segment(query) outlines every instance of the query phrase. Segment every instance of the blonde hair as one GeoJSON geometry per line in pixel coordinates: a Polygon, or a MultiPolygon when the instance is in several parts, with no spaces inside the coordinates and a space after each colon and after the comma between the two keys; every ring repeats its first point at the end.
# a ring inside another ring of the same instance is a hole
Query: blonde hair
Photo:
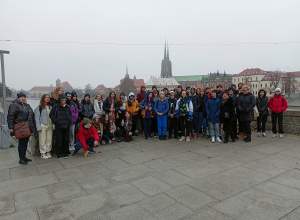
{"type": "Polygon", "coordinates": [[[51,98],[56,99],[54,100],[58,100],[59,96],[59,90],[62,89],[63,91],[63,88],[61,87],[57,87],[53,93],[52,92],[51,98]]]}
{"type": "Polygon", "coordinates": [[[245,89],[250,90],[250,87],[248,85],[244,85],[243,84],[242,89],[245,89]]]}
{"type": "Polygon", "coordinates": [[[100,94],[101,98],[102,102],[105,102],[103,101],[103,97],[100,93],[98,94],[96,94],[94,99],[93,100],[93,105],[94,103],[97,98],[97,96],[99,96],[100,94]]]}

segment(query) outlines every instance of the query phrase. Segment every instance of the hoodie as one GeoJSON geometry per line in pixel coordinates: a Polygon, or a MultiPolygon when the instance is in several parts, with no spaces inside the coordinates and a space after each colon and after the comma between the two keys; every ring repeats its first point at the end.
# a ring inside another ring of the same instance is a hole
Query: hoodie
{"type": "Polygon", "coordinates": [[[140,103],[137,101],[135,96],[133,92],[131,92],[128,97],[128,100],[126,102],[126,107],[127,111],[129,111],[133,117],[133,115],[137,115],[139,110],[138,104],[140,103]],[[132,96],[134,96],[133,100],[130,100],[131,95],[132,96]]]}
{"type": "Polygon", "coordinates": [[[80,124],[80,126],[77,134],[76,135],[76,140],[79,140],[81,143],[83,147],[83,150],[86,151],[88,150],[88,146],[87,145],[86,140],[92,137],[93,137],[95,141],[99,141],[99,136],[94,126],[91,126],[90,129],[87,129],[83,124],[83,120],[80,124]]]}
{"type": "Polygon", "coordinates": [[[256,104],[258,111],[260,115],[260,116],[267,115],[268,115],[268,97],[266,95],[266,91],[264,89],[260,89],[258,93],[259,96],[256,99],[256,104]],[[260,94],[261,90],[262,91],[264,92],[264,95],[261,99],[260,94]]]}
{"type": "Polygon", "coordinates": [[[138,106],[140,110],[141,108],[142,110],[142,114],[144,118],[150,119],[153,109],[154,105],[154,102],[152,98],[149,101],[148,97],[151,92],[153,95],[152,91],[148,91],[146,94],[144,99],[140,102],[138,106]],[[152,108],[151,112],[150,110],[145,110],[146,107],[150,107],[152,108]]]}
{"type": "Polygon", "coordinates": [[[288,106],[287,102],[285,98],[281,96],[281,94],[279,95],[274,95],[274,96],[270,98],[268,105],[268,106],[272,112],[279,113],[284,112],[288,107],[288,106]]]}
{"type": "Polygon", "coordinates": [[[168,100],[161,100],[159,97],[155,102],[154,107],[154,111],[156,114],[159,113],[163,113],[163,115],[167,115],[168,111],[169,111],[169,107],[168,100]]]}

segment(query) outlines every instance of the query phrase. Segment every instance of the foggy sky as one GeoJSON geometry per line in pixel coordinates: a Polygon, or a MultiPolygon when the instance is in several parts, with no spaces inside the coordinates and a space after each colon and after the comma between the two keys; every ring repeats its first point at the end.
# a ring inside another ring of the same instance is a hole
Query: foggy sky
{"type": "Polygon", "coordinates": [[[271,45],[267,44],[251,45],[175,45],[183,44],[258,43],[291,42],[300,42],[300,1],[296,0],[158,0],[109,0],[105,1],[95,0],[51,0],[46,1],[34,0],[0,0],[0,40],[46,41],[55,42],[76,42],[130,44],[151,44],[149,45],[111,45],[89,44],[5,42],[0,41],[0,49],[8,50],[12,53],[5,56],[6,83],[9,87],[28,90],[35,86],[44,86],[55,85],[55,81],[58,77],[63,81],[69,81],[73,87],[83,87],[90,82],[94,88],[99,84],[103,84],[108,87],[113,87],[119,84],[119,80],[124,77],[127,62],[130,76],[148,80],[150,75],[159,76],[163,54],[165,37],[168,41],[173,70],[173,75],[202,75],[219,70],[231,74],[236,74],[247,68],[260,68],[265,70],[300,71],[300,44],[271,45]]]}

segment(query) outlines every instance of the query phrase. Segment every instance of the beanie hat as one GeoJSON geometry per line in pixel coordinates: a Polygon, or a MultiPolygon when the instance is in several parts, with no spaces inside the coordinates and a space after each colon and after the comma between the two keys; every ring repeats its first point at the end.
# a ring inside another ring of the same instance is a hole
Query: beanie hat
{"type": "Polygon", "coordinates": [[[232,90],[233,92],[233,87],[229,87],[228,90],[228,91],[232,90]]]}
{"type": "Polygon", "coordinates": [[[18,93],[17,96],[18,100],[19,98],[24,97],[26,98],[26,94],[22,92],[18,93]]]}
{"type": "Polygon", "coordinates": [[[86,124],[90,123],[90,119],[86,118],[84,118],[83,121],[83,125],[87,125],[86,124]]]}
{"type": "Polygon", "coordinates": [[[186,90],[190,89],[190,87],[186,87],[186,90]]]}
{"type": "Polygon", "coordinates": [[[141,89],[144,88],[146,88],[145,85],[141,85],[141,89]]]}
{"type": "Polygon", "coordinates": [[[280,88],[276,88],[275,91],[275,92],[279,91],[281,94],[281,89],[280,88]]]}
{"type": "Polygon", "coordinates": [[[67,96],[63,94],[61,95],[59,95],[58,100],[59,102],[63,99],[67,100],[67,96]]]}
{"type": "Polygon", "coordinates": [[[72,97],[77,97],[77,93],[74,91],[71,93],[72,97]]]}
{"type": "Polygon", "coordinates": [[[153,88],[157,88],[156,85],[153,85],[152,88],[153,90],[153,88]]]}
{"type": "Polygon", "coordinates": [[[93,115],[93,120],[98,117],[99,119],[100,117],[96,114],[93,115]]]}
{"type": "Polygon", "coordinates": [[[90,97],[90,94],[85,94],[84,98],[87,97],[91,98],[90,97]]]}
{"type": "Polygon", "coordinates": [[[160,91],[159,95],[161,95],[161,94],[165,95],[164,92],[160,91]]]}
{"type": "Polygon", "coordinates": [[[73,95],[69,92],[66,92],[65,95],[68,97],[73,95]]]}

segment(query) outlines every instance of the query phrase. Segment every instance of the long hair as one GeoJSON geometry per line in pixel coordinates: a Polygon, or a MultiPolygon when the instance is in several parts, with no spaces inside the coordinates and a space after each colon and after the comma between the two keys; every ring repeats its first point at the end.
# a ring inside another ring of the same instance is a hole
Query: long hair
{"type": "Polygon", "coordinates": [[[118,99],[120,107],[121,106],[123,105],[123,101],[122,101],[121,97],[123,94],[125,98],[126,96],[125,92],[121,92],[118,99]]]}
{"type": "Polygon", "coordinates": [[[93,105],[95,101],[96,100],[98,95],[102,96],[101,97],[101,101],[104,102],[103,99],[102,95],[99,93],[100,94],[96,94],[94,99],[93,100],[93,105]]]}
{"type": "Polygon", "coordinates": [[[48,106],[52,106],[51,102],[46,103],[45,100],[45,99],[48,95],[50,99],[50,95],[49,94],[45,94],[43,95],[42,96],[40,101],[41,109],[42,109],[46,108],[47,104],[48,106]]]}
{"type": "Polygon", "coordinates": [[[100,120],[100,121],[103,125],[104,130],[106,128],[108,128],[110,130],[111,126],[111,124],[109,118],[109,114],[105,113],[106,114],[103,114],[100,120]],[[108,120],[107,123],[105,119],[107,115],[108,116],[108,120]],[[108,127],[107,126],[108,124],[108,127]]]}
{"type": "Polygon", "coordinates": [[[114,103],[117,103],[117,99],[116,94],[114,91],[111,91],[109,94],[108,98],[110,105],[112,103],[111,94],[114,93],[115,95],[114,99],[114,103]]]}
{"type": "Polygon", "coordinates": [[[64,88],[60,87],[57,87],[53,93],[52,94],[51,98],[54,98],[52,99],[58,100],[59,96],[59,90],[64,88]]]}
{"type": "Polygon", "coordinates": [[[85,98],[86,97],[84,97],[81,102],[84,103],[90,104],[91,102],[90,97],[89,99],[86,103],[85,98]]]}

